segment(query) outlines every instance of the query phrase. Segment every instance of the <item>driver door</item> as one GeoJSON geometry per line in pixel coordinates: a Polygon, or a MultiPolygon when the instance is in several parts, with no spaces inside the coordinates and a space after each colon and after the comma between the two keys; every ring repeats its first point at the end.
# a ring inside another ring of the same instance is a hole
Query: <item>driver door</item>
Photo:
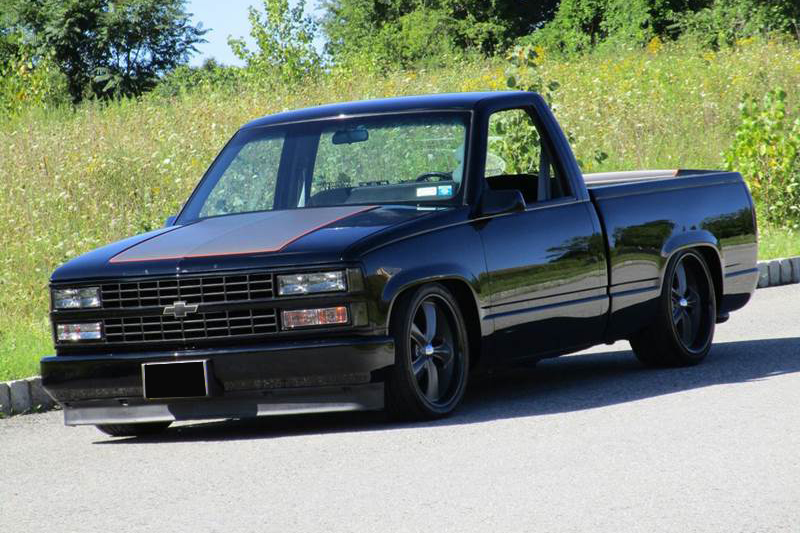
{"type": "Polygon", "coordinates": [[[490,290],[490,314],[495,324],[494,345],[497,357],[508,359],[535,357],[597,342],[602,337],[607,309],[605,256],[600,224],[589,203],[578,199],[572,190],[543,128],[538,126],[532,109],[511,109],[495,112],[489,118],[489,135],[484,173],[485,186],[492,189],[515,189],[521,191],[528,205],[524,211],[489,217],[480,229],[485,248],[490,290]]]}

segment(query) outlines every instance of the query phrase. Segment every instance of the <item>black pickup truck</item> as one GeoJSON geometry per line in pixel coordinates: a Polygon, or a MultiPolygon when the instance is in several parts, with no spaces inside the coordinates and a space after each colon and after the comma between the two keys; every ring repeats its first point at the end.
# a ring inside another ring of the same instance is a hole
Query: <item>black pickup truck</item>
{"type": "Polygon", "coordinates": [[[696,170],[629,172],[583,175],[555,118],[540,95],[523,92],[491,92],[410,97],[329,105],[267,116],[243,126],[218,155],[179,214],[160,229],[97,249],[60,266],[51,277],[53,331],[56,354],[40,362],[44,386],[63,406],[67,425],[93,424],[111,435],[135,435],[162,430],[175,420],[251,417],[269,414],[383,408],[403,419],[429,419],[450,414],[461,401],[472,369],[562,355],[597,344],[628,338],[637,357],[646,365],[690,365],[700,362],[710,350],[715,326],[747,303],[757,283],[757,234],[753,203],[739,173],[696,170]]]}

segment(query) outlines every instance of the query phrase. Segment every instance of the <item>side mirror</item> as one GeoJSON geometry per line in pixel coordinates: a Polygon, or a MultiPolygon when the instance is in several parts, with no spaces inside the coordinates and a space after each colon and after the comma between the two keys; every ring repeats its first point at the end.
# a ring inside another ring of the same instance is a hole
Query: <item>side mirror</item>
{"type": "Polygon", "coordinates": [[[171,215],[173,216],[168,216],[164,224],[164,227],[168,227],[173,225],[177,217],[177,215],[171,215]]]}
{"type": "Polygon", "coordinates": [[[526,203],[520,190],[498,190],[484,189],[480,202],[479,216],[487,216],[522,211],[526,209],[526,203]]]}

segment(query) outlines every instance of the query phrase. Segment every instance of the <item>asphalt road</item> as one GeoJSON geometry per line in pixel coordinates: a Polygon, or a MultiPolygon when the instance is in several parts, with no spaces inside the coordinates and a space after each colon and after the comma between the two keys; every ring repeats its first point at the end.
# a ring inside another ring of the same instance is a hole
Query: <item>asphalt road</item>
{"type": "Polygon", "coordinates": [[[759,290],[750,305],[717,330],[716,344],[705,364],[691,369],[646,370],[635,361],[625,342],[542,363],[536,368],[503,373],[473,386],[456,417],[426,425],[392,425],[376,414],[329,415],[178,425],[156,440],[107,438],[92,427],[63,428],[60,413],[21,416],[0,422],[0,532],[110,532],[429,531],[722,532],[800,532],[800,285],[759,290]]]}

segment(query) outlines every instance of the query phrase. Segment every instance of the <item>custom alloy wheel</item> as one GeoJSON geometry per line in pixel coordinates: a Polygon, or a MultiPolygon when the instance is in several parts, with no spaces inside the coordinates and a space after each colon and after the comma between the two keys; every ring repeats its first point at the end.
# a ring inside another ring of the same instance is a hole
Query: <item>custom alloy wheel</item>
{"type": "Polygon", "coordinates": [[[392,327],[395,339],[396,361],[386,385],[387,389],[387,408],[392,414],[401,418],[422,419],[438,418],[450,414],[461,400],[466,386],[468,365],[468,351],[466,330],[462,315],[454,298],[444,287],[438,284],[429,284],[402,296],[396,305],[392,327]]]}
{"type": "Polygon", "coordinates": [[[716,300],[713,280],[705,260],[697,251],[689,250],[678,254],[671,262],[667,270],[658,314],[653,324],[631,339],[631,344],[638,358],[646,364],[656,366],[675,366],[696,364],[706,356],[712,344],[716,318],[716,300]]]}
{"type": "Polygon", "coordinates": [[[709,280],[703,278],[703,271],[697,263],[697,258],[690,254],[686,254],[677,262],[673,275],[670,302],[672,321],[675,332],[686,351],[696,352],[704,348],[707,344],[711,326],[713,322],[708,315],[710,311],[709,304],[710,293],[708,285],[709,280]]]}

